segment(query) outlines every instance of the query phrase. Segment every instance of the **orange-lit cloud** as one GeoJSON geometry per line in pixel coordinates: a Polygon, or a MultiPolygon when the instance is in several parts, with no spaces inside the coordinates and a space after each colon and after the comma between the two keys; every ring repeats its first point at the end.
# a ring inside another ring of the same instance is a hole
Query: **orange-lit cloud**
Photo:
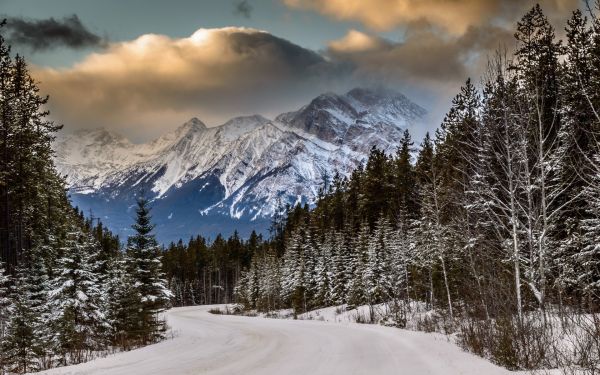
{"type": "MultiPolygon", "coordinates": [[[[441,28],[453,34],[461,34],[467,31],[469,27],[488,24],[493,20],[499,22],[506,21],[511,22],[529,8],[534,5],[536,1],[520,0],[282,0],[290,8],[313,10],[338,20],[351,21],[358,21],[370,28],[377,31],[389,30],[401,26],[418,23],[423,23],[441,28]]],[[[564,14],[576,8],[579,0],[539,0],[541,4],[549,14],[564,14]]]]}
{"type": "Polygon", "coordinates": [[[384,47],[389,44],[384,39],[355,30],[350,30],[344,37],[338,40],[331,41],[328,46],[330,50],[343,53],[360,53],[372,50],[376,50],[384,47]]]}

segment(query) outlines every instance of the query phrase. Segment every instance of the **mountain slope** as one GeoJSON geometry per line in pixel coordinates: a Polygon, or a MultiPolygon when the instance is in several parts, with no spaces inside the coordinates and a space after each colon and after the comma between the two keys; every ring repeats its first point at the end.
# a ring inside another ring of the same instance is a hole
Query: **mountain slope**
{"type": "Polygon", "coordinates": [[[74,203],[98,216],[114,230],[127,235],[135,195],[142,189],[154,199],[154,216],[160,241],[169,241],[199,233],[214,235],[219,232],[230,233],[235,227],[245,235],[252,229],[266,232],[271,217],[281,204],[313,203],[320,187],[338,171],[345,176],[365,159],[373,145],[392,153],[396,148],[402,131],[423,116],[425,111],[399,93],[383,90],[354,89],[344,95],[330,94],[321,95],[299,110],[277,116],[273,121],[258,115],[235,118],[220,126],[208,128],[198,119],[192,119],[173,131],[145,144],[133,144],[120,135],[104,130],[81,131],[62,137],[56,141],[56,163],[60,172],[66,175],[74,203]]]}

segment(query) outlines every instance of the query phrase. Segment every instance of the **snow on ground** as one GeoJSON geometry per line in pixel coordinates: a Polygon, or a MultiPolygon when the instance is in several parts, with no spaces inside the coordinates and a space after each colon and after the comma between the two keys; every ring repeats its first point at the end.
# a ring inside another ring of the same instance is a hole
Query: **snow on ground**
{"type": "MultiPolygon", "coordinates": [[[[325,321],[278,319],[266,319],[227,315],[213,315],[207,311],[215,306],[198,306],[172,309],[167,312],[167,320],[173,331],[174,337],[158,344],[124,353],[120,353],[79,365],[49,370],[45,374],[77,375],[98,374],[114,375],[189,374],[223,375],[227,374],[298,375],[329,375],[342,374],[347,375],[378,374],[445,375],[456,374],[499,375],[512,373],[471,354],[464,352],[442,335],[422,333],[374,325],[354,324],[341,324],[325,321]]],[[[326,308],[321,314],[332,316],[331,312],[326,308]]]]}
{"type": "MultiPolygon", "coordinates": [[[[313,310],[297,315],[295,319],[302,320],[313,320],[345,324],[358,323],[370,323],[379,324],[387,326],[398,326],[394,319],[392,311],[394,310],[389,303],[383,303],[372,305],[364,305],[348,309],[347,305],[332,306],[313,310]]],[[[439,318],[433,316],[437,313],[426,308],[424,303],[413,301],[406,310],[405,321],[403,327],[410,330],[419,330],[419,325],[424,319],[439,318]]],[[[257,315],[263,317],[269,318],[290,319],[294,318],[292,309],[275,310],[268,313],[259,313],[252,311],[248,314],[251,316],[257,315]]],[[[222,308],[223,313],[227,313],[225,308],[222,308]]]]}

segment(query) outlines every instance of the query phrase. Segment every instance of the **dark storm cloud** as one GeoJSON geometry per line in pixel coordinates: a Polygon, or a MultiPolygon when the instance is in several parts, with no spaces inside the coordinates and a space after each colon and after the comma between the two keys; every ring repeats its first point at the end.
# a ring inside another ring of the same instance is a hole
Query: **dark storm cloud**
{"type": "Polygon", "coordinates": [[[280,38],[268,33],[260,33],[232,32],[228,37],[231,48],[238,54],[247,56],[260,54],[267,55],[272,59],[281,62],[289,69],[295,70],[299,73],[305,73],[304,70],[309,69],[315,66],[323,66],[325,62],[324,58],[317,53],[299,46],[284,39],[280,38]]]}
{"type": "Polygon", "coordinates": [[[57,19],[53,18],[33,20],[16,17],[8,17],[6,25],[8,41],[17,45],[30,47],[34,50],[46,50],[61,46],[77,49],[102,46],[105,44],[105,40],[99,36],[93,33],[83,25],[77,15],[73,14],[62,19],[57,19]]]}
{"type": "Polygon", "coordinates": [[[250,18],[253,10],[253,6],[247,1],[249,0],[244,0],[234,4],[234,14],[242,16],[246,18],[250,18]]]}

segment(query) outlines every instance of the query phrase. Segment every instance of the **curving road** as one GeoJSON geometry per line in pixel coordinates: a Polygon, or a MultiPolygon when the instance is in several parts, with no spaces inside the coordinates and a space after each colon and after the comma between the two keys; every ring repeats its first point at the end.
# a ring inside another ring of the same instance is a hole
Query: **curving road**
{"type": "Polygon", "coordinates": [[[514,374],[477,357],[462,351],[443,336],[370,325],[328,323],[316,321],[300,321],[214,315],[208,313],[209,306],[171,309],[167,314],[167,318],[175,337],[158,344],[125,353],[121,353],[79,365],[49,370],[46,374],[150,375],[159,374],[255,375],[300,375],[371,374],[375,375],[398,374],[414,375],[427,374],[475,374],[479,375],[514,374]]]}

